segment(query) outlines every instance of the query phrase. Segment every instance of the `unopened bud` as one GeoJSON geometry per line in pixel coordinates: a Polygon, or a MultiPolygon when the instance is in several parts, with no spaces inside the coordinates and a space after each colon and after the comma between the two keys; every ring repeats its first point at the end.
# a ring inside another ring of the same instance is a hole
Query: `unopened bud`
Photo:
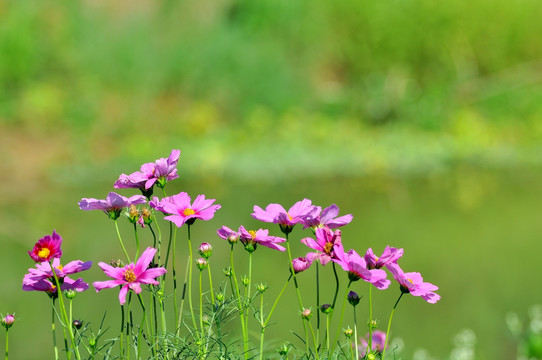
{"type": "Polygon", "coordinates": [[[132,204],[129,209],[128,213],[128,217],[131,223],[136,223],[139,217],[139,213],[135,205],[132,204]]]}
{"type": "Polygon", "coordinates": [[[304,257],[299,257],[292,260],[292,266],[296,274],[300,272],[304,271],[310,267],[311,266],[311,262],[304,257]]]}
{"type": "Polygon", "coordinates": [[[112,260],[110,261],[110,265],[113,267],[120,268],[125,266],[125,265],[122,260],[118,259],[116,260],[112,260]]]}
{"type": "Polygon", "coordinates": [[[67,299],[72,300],[76,297],[77,294],[75,290],[72,289],[64,291],[64,293],[67,299]]]}
{"type": "Polygon", "coordinates": [[[74,320],[73,320],[72,324],[74,328],[78,329],[82,329],[81,328],[83,324],[84,323],[80,320],[76,320],[78,319],[74,320]]]}
{"type": "Polygon", "coordinates": [[[239,235],[237,233],[233,233],[228,236],[228,242],[233,245],[239,241],[239,235]]]}
{"type": "Polygon", "coordinates": [[[95,347],[97,342],[95,337],[93,336],[89,338],[88,342],[90,347],[93,348],[95,347]]]}
{"type": "Polygon", "coordinates": [[[206,259],[204,258],[200,258],[196,260],[196,264],[199,270],[201,271],[207,268],[208,264],[206,259]]]}
{"type": "Polygon", "coordinates": [[[322,313],[327,314],[331,313],[333,309],[331,305],[332,304],[324,304],[322,305],[321,305],[320,309],[322,313]]]}
{"type": "Polygon", "coordinates": [[[224,301],[224,297],[223,293],[217,293],[216,296],[217,301],[221,303],[224,301]]]}
{"type": "Polygon", "coordinates": [[[257,285],[257,290],[258,292],[263,293],[268,289],[268,286],[265,284],[262,283],[257,285]]]}
{"type": "Polygon", "coordinates": [[[352,337],[353,333],[354,333],[352,329],[348,328],[344,330],[345,337],[346,336],[349,340],[352,337]]]}
{"type": "Polygon", "coordinates": [[[6,330],[10,328],[13,324],[15,320],[14,315],[12,314],[8,314],[0,320],[2,325],[6,328],[6,330]]]}
{"type": "Polygon", "coordinates": [[[205,242],[201,244],[198,249],[199,254],[206,259],[208,259],[212,254],[212,245],[206,242],[205,242]]]}
{"type": "Polygon", "coordinates": [[[372,319],[374,320],[369,320],[367,324],[370,329],[374,329],[377,328],[378,324],[377,320],[372,319]]]}
{"type": "Polygon", "coordinates": [[[313,312],[309,309],[305,308],[301,313],[301,317],[304,319],[309,319],[311,317],[312,313],[313,312]]]}
{"type": "Polygon", "coordinates": [[[286,356],[288,353],[290,349],[290,345],[288,344],[284,344],[280,346],[280,348],[276,351],[282,356],[286,356]]]}
{"type": "Polygon", "coordinates": [[[226,267],[228,268],[223,269],[223,272],[226,277],[230,277],[232,276],[232,272],[231,267],[226,267]]]}
{"type": "Polygon", "coordinates": [[[359,304],[360,300],[360,298],[356,292],[352,291],[350,291],[347,296],[348,302],[353,306],[355,306],[359,304]]]}
{"type": "Polygon", "coordinates": [[[242,279],[242,283],[244,286],[248,286],[250,281],[249,280],[249,279],[245,274],[242,279]]]}

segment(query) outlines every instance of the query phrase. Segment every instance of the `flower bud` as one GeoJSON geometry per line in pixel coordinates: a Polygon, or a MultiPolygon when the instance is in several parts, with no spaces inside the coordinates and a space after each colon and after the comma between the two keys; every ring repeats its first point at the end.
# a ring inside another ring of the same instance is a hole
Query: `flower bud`
{"type": "Polygon", "coordinates": [[[116,260],[111,260],[110,263],[111,266],[117,268],[121,268],[125,266],[124,262],[122,260],[118,259],[116,260]]]}
{"type": "Polygon", "coordinates": [[[222,303],[224,301],[224,297],[223,293],[217,293],[216,296],[217,301],[220,303],[222,303]]]}
{"type": "Polygon", "coordinates": [[[143,207],[141,211],[141,213],[140,217],[144,219],[143,220],[144,224],[148,225],[152,223],[153,219],[152,218],[152,214],[148,208],[147,207],[143,207]]]}
{"type": "Polygon", "coordinates": [[[352,291],[350,291],[347,296],[348,302],[353,306],[355,306],[359,304],[360,300],[360,298],[356,292],[352,291]]]}
{"type": "Polygon", "coordinates": [[[268,289],[268,286],[265,284],[262,283],[257,285],[257,290],[258,292],[263,293],[268,289]]]}
{"type": "Polygon", "coordinates": [[[301,317],[308,320],[311,316],[312,315],[312,311],[309,309],[305,308],[301,313],[301,317]]]}
{"type": "Polygon", "coordinates": [[[242,279],[242,283],[244,286],[248,286],[250,281],[249,280],[249,279],[245,274],[242,279]]]}
{"type": "Polygon", "coordinates": [[[311,266],[311,262],[304,257],[299,257],[292,260],[292,266],[296,274],[300,272],[304,271],[310,267],[311,266]]]}
{"type": "Polygon", "coordinates": [[[74,320],[73,319],[72,326],[76,329],[81,329],[81,328],[83,324],[84,323],[80,320],[76,320],[78,319],[74,320]]]}
{"type": "Polygon", "coordinates": [[[73,300],[75,298],[77,294],[75,290],[71,289],[64,291],[64,294],[68,300],[73,300]]]}
{"type": "Polygon", "coordinates": [[[226,267],[228,268],[224,268],[223,271],[223,272],[226,277],[230,277],[232,276],[232,272],[231,267],[226,267]]]}
{"type": "Polygon", "coordinates": [[[352,337],[353,333],[354,333],[352,329],[348,328],[344,330],[345,337],[346,336],[349,340],[352,337]]]}
{"type": "Polygon", "coordinates": [[[229,243],[233,245],[239,241],[239,234],[235,233],[233,233],[229,235],[227,239],[229,243]]]}
{"type": "Polygon", "coordinates": [[[204,242],[199,246],[198,250],[199,254],[206,259],[210,259],[209,258],[212,254],[212,245],[206,242],[204,242]]]}
{"type": "Polygon", "coordinates": [[[376,356],[374,354],[370,353],[369,354],[368,353],[366,357],[367,359],[368,360],[376,360],[376,356]]]}
{"type": "Polygon", "coordinates": [[[286,356],[288,353],[290,349],[291,345],[289,344],[284,344],[280,346],[280,348],[276,351],[282,356],[286,356]]]}
{"type": "Polygon", "coordinates": [[[321,305],[320,309],[322,313],[327,314],[331,313],[333,309],[331,305],[332,304],[324,304],[322,305],[321,305]]]}
{"type": "Polygon", "coordinates": [[[8,314],[0,320],[1,324],[5,327],[6,330],[10,328],[13,324],[15,320],[15,319],[13,314],[8,314]]]}
{"type": "Polygon", "coordinates": [[[374,320],[369,320],[368,323],[367,322],[369,328],[373,329],[377,328],[378,324],[377,320],[376,320],[372,319],[374,320]]]}
{"type": "Polygon", "coordinates": [[[128,217],[130,222],[132,223],[136,223],[139,217],[139,212],[136,207],[136,206],[132,204],[129,209],[128,212],[128,217]]]}
{"type": "Polygon", "coordinates": [[[200,258],[196,260],[196,264],[199,270],[201,271],[207,268],[208,264],[206,259],[204,258],[200,258]]]}
{"type": "Polygon", "coordinates": [[[96,338],[93,336],[91,336],[88,341],[90,347],[93,348],[96,346],[97,342],[96,338]]]}

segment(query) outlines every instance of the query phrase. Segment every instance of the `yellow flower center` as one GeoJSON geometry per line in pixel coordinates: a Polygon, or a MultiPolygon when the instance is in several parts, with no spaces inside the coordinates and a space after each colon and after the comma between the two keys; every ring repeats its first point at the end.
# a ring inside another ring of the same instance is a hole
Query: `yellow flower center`
{"type": "Polygon", "coordinates": [[[136,277],[133,271],[134,270],[126,270],[124,273],[124,277],[127,282],[134,282],[136,279],[136,277]]]}
{"type": "Polygon", "coordinates": [[[375,262],[377,262],[379,258],[376,256],[375,257],[375,262]]]}
{"type": "Polygon", "coordinates": [[[289,220],[293,220],[292,216],[287,212],[288,213],[286,213],[289,219],[289,220]]]}
{"type": "Polygon", "coordinates": [[[324,252],[329,255],[331,252],[333,248],[333,243],[329,242],[326,242],[326,243],[324,247],[324,252]]]}
{"type": "Polygon", "coordinates": [[[63,270],[63,266],[60,264],[55,268],[61,271],[63,270]]]}
{"type": "Polygon", "coordinates": [[[413,283],[412,279],[407,279],[412,285],[413,283]]]}
{"type": "Polygon", "coordinates": [[[186,216],[194,215],[195,213],[195,211],[194,210],[190,208],[187,208],[183,210],[183,215],[186,216]]]}
{"type": "Polygon", "coordinates": [[[37,256],[43,259],[47,258],[50,254],[50,250],[47,248],[41,248],[38,252],[37,256]]]}
{"type": "Polygon", "coordinates": [[[252,238],[253,239],[255,239],[256,235],[256,231],[252,230],[250,230],[248,231],[252,238]]]}

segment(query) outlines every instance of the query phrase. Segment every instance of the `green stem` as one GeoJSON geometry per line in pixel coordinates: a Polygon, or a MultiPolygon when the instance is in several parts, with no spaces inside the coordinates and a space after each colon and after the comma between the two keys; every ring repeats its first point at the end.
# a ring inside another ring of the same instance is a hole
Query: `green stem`
{"type": "Polygon", "coordinates": [[[245,331],[247,335],[247,340],[246,338],[247,345],[248,347],[248,330],[249,312],[251,299],[251,295],[252,265],[252,257],[253,253],[249,251],[249,262],[248,277],[248,281],[247,292],[245,308],[246,312],[245,325],[245,331]]]}
{"type": "Polygon", "coordinates": [[[384,360],[388,342],[389,338],[389,334],[391,326],[391,324],[393,316],[398,304],[404,293],[402,291],[401,293],[393,308],[391,313],[390,316],[387,329],[385,343],[384,348],[382,354],[382,360],[384,360]]]}
{"type": "Polygon", "coordinates": [[[139,241],[137,228],[137,224],[135,222],[133,225],[134,229],[134,233],[136,242],[136,253],[135,258],[137,259],[139,257],[140,247],[139,241]]]}
{"type": "Polygon", "coordinates": [[[279,294],[274,303],[269,314],[268,315],[266,320],[265,321],[264,326],[266,326],[269,321],[274,310],[277,305],[279,300],[284,292],[289,282],[292,277],[292,275],[290,275],[279,294]]]}
{"type": "Polygon", "coordinates": [[[344,312],[350,287],[352,281],[350,280],[347,287],[343,302],[340,318],[339,323],[337,329],[337,331],[332,344],[331,353],[332,353],[335,347],[339,334],[342,324],[344,316],[344,312]]]}
{"type": "MultiPolygon", "coordinates": [[[[76,346],[72,328],[71,323],[69,323],[68,314],[67,316],[66,310],[63,299],[60,283],[54,267],[53,266],[52,261],[48,261],[54,278],[57,292],[60,303],[61,313],[63,318],[64,326],[68,331],[70,338],[77,360],[80,360],[80,355],[77,346],[76,346]]],[[[68,358],[71,358],[71,353],[68,351],[68,358]]]]}
{"type": "Polygon", "coordinates": [[[261,327],[260,340],[260,360],[263,360],[263,348],[264,342],[265,324],[263,318],[263,291],[260,295],[260,323],[261,327]]]}
{"type": "Polygon", "coordinates": [[[8,331],[10,329],[6,328],[6,338],[5,345],[6,343],[5,348],[5,360],[8,360],[8,346],[9,342],[8,331]]]}
{"type": "Polygon", "coordinates": [[[189,253],[189,258],[190,267],[189,265],[188,284],[188,298],[191,316],[194,328],[194,330],[197,334],[197,326],[193,308],[192,299],[192,277],[193,259],[192,248],[190,232],[190,226],[188,223],[187,226],[188,239],[189,253]]]}
{"type": "Polygon", "coordinates": [[[201,343],[200,345],[202,350],[201,352],[204,357],[204,350],[203,352],[204,347],[203,343],[205,335],[203,324],[203,299],[202,278],[202,272],[200,269],[199,274],[199,318],[201,333],[201,343]]]}
{"type": "Polygon", "coordinates": [[[121,305],[121,319],[120,336],[120,340],[119,344],[120,348],[120,355],[122,359],[124,356],[123,342],[124,342],[123,338],[124,334],[124,326],[125,318],[124,305],[121,305]]]}
{"type": "Polygon", "coordinates": [[[187,263],[185,273],[185,277],[183,285],[183,289],[181,297],[181,302],[179,314],[180,314],[177,325],[177,328],[176,332],[177,336],[179,336],[181,324],[183,318],[184,304],[186,293],[187,280],[190,263],[190,255],[187,260],[187,263]]]}
{"type": "Polygon", "coordinates": [[[369,283],[369,333],[368,344],[367,353],[370,353],[372,350],[372,334],[373,326],[372,297],[372,284],[369,283]]]}
{"type": "MultiPolygon", "coordinates": [[[[319,360],[319,355],[316,340],[315,334],[313,329],[312,325],[308,319],[305,321],[308,323],[310,331],[311,331],[312,336],[314,345],[315,345],[315,356],[317,360],[319,360]]],[[[307,341],[308,343],[308,338],[307,341]]]]}
{"type": "MultiPolygon", "coordinates": [[[[359,359],[359,351],[357,343],[358,343],[357,325],[356,310],[356,306],[353,306],[354,318],[354,329],[355,345],[355,349],[356,359],[359,359]]],[[[366,352],[366,354],[369,354],[370,352],[370,347],[369,347],[366,352]]]]}
{"type": "Polygon", "coordinates": [[[54,297],[52,300],[52,326],[51,324],[52,329],[53,343],[54,348],[55,360],[57,360],[59,359],[58,355],[58,351],[56,339],[56,335],[55,316],[55,308],[54,297]]]}
{"type": "MultiPolygon", "coordinates": [[[[140,350],[141,337],[143,329],[143,324],[145,323],[147,331],[147,332],[150,336],[150,330],[148,321],[146,315],[146,310],[142,299],[140,295],[141,294],[138,294],[138,298],[141,306],[142,308],[142,320],[140,325],[137,343],[138,347],[138,358],[141,358],[141,348],[140,350]]],[[[154,355],[154,347],[150,347],[154,355]]]]}
{"type": "Polygon", "coordinates": [[[211,299],[213,308],[213,311],[215,311],[215,302],[213,286],[211,272],[210,265],[209,263],[207,268],[208,270],[209,282],[211,295],[211,299]]]}
{"type": "Polygon", "coordinates": [[[114,222],[117,234],[119,240],[123,251],[127,259],[128,263],[131,263],[131,261],[127,251],[122,240],[122,239],[118,225],[117,219],[115,219],[114,222]]]}
{"type": "Polygon", "coordinates": [[[316,329],[317,345],[315,346],[319,347],[320,325],[320,310],[319,312],[320,306],[320,299],[319,292],[320,294],[319,287],[319,269],[318,262],[315,262],[316,270],[316,294],[317,310],[318,308],[317,315],[317,331],[316,329]]]}
{"type": "MultiPolygon", "coordinates": [[[[176,227],[174,231],[175,232],[175,236],[173,236],[173,242],[170,235],[170,245],[172,240],[173,244],[172,267],[173,278],[174,296],[174,314],[175,324],[178,324],[179,320],[179,316],[177,304],[177,292],[176,269],[176,227]]],[[[169,244],[168,246],[168,253],[166,256],[166,267],[167,265],[169,254],[169,244]]],[[[171,235],[171,227],[170,229],[170,233],[171,235]]]]}
{"type": "Polygon", "coordinates": [[[238,283],[234,268],[233,255],[233,243],[230,250],[230,258],[231,276],[234,280],[236,293],[237,297],[242,331],[244,344],[244,355],[245,359],[249,359],[248,348],[248,342],[247,338],[248,336],[246,331],[245,324],[243,304],[241,297],[238,283]]]}

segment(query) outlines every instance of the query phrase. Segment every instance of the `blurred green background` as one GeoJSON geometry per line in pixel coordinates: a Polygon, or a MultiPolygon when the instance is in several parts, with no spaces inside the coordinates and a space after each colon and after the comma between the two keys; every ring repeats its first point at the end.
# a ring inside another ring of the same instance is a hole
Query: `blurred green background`
{"type": "MultiPolygon", "coordinates": [[[[182,149],[178,179],[167,192],[203,193],[224,206],[211,221],[194,226],[193,241],[211,241],[216,247],[216,280],[226,264],[227,247],[214,233],[221,226],[264,226],[251,219],[252,206],[278,202],[288,207],[305,197],[324,207],[335,202],[344,214],[353,213],[354,221],[342,231],[345,246],[363,252],[370,246],[379,254],[387,244],[406,249],[402,264],[407,271],[420,271],[426,280],[438,285],[442,300],[433,306],[414,296],[403,299],[394,318],[393,336],[403,338],[405,360],[422,347],[435,359],[449,359],[455,333],[471,328],[477,336],[476,359],[514,359],[516,348],[505,328],[505,315],[512,310],[524,315],[528,306],[541,302],[540,275],[542,172],[542,3],[536,0],[414,1],[287,1],[283,0],[237,1],[52,1],[0,0],[0,172],[4,175],[0,192],[0,271],[5,275],[0,300],[0,313],[16,312],[17,322],[10,332],[12,359],[34,359],[52,356],[49,303],[45,295],[21,291],[22,275],[33,265],[26,253],[36,240],[55,229],[64,237],[64,258],[103,261],[121,256],[112,222],[99,212],[81,213],[76,204],[83,197],[104,198],[119,174],[137,171],[141,163],[167,156],[172,148],[182,149]]],[[[267,282],[275,295],[288,274],[284,255],[262,248],[257,251],[256,282],[267,282]]],[[[116,290],[95,295],[92,289],[77,298],[80,315],[95,326],[106,309],[116,330],[116,290]]],[[[271,346],[296,339],[288,330],[301,331],[288,320],[298,315],[292,290],[267,335],[271,346]]],[[[376,314],[384,327],[398,292],[394,287],[377,295],[376,314]]],[[[304,255],[307,249],[296,241],[309,233],[296,229],[292,235],[294,256],[304,255]]],[[[89,282],[104,279],[97,266],[83,275],[89,282]]],[[[313,274],[305,273],[300,277],[307,292],[313,290],[313,274]]],[[[355,283],[354,290],[366,295],[367,284],[355,283]]],[[[239,250],[239,266],[246,264],[239,250]]],[[[180,244],[186,234],[179,231],[180,244]]]]}

